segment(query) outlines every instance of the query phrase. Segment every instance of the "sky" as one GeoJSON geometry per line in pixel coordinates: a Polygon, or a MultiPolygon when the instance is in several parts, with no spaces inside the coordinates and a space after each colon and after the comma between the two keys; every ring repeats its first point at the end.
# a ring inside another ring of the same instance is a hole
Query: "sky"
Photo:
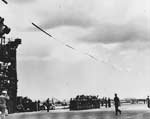
{"type": "Polygon", "coordinates": [[[43,0],[18,0],[7,0],[9,5],[5,5],[2,1],[0,4],[0,15],[5,18],[5,22],[11,29],[11,33],[6,37],[16,38],[18,37],[22,39],[22,44],[18,47],[17,54],[18,87],[18,95],[27,96],[33,99],[45,99],[54,97],[60,99],[68,99],[77,95],[80,94],[105,96],[113,98],[114,93],[118,93],[119,97],[124,98],[134,97],[137,98],[144,98],[150,95],[150,85],[149,87],[150,79],[150,33],[149,35],[150,27],[150,0],[43,0]],[[32,21],[52,35],[55,39],[46,35],[33,26],[32,21]],[[75,48],[74,50],[65,46],[66,43],[75,48]]]}

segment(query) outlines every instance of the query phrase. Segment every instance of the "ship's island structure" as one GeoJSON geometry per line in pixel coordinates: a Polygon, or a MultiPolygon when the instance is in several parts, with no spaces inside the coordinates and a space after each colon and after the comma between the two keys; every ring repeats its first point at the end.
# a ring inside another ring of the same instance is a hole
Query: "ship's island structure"
{"type": "Polygon", "coordinates": [[[10,96],[10,100],[9,100],[7,105],[9,114],[10,113],[12,113],[16,112],[16,108],[17,94],[17,81],[18,83],[17,76],[17,59],[16,57],[18,45],[21,44],[21,39],[17,38],[15,39],[5,38],[5,35],[9,34],[11,30],[8,26],[4,24],[4,18],[0,17],[0,93],[2,90],[6,90],[7,91],[9,96],[10,96]]]}

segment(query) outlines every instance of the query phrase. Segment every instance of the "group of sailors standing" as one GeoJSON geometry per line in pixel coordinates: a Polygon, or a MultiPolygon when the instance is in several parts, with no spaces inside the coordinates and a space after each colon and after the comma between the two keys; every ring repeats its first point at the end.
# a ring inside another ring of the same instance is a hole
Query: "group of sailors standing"
{"type": "Polygon", "coordinates": [[[107,99],[106,97],[102,97],[104,98],[100,99],[101,106],[105,106],[106,108],[110,108],[111,106],[111,99],[109,98],[107,99]]]}

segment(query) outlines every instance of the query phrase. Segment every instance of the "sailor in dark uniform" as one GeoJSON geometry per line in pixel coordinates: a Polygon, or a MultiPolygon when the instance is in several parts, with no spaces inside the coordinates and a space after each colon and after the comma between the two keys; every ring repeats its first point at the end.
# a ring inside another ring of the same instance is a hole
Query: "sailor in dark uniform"
{"type": "Polygon", "coordinates": [[[116,93],[114,99],[115,110],[115,114],[118,115],[118,111],[121,115],[121,110],[119,108],[120,104],[120,100],[117,95],[116,93]]]}
{"type": "Polygon", "coordinates": [[[150,108],[150,99],[148,95],[146,100],[147,102],[147,107],[150,108]]]}

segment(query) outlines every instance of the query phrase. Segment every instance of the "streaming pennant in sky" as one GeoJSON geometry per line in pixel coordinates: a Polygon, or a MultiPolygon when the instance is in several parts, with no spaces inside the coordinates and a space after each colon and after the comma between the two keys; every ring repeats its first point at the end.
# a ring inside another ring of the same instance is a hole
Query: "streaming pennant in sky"
{"type": "Polygon", "coordinates": [[[32,22],[33,27],[34,26],[41,31],[50,37],[59,42],[63,45],[71,49],[79,52],[79,53],[83,53],[82,54],[87,56],[96,61],[99,61],[105,64],[107,64],[112,65],[110,66],[114,69],[117,69],[118,71],[122,71],[122,68],[119,67],[118,69],[118,66],[115,65],[110,63],[109,62],[102,59],[100,59],[96,57],[91,54],[86,52],[82,52],[70,45],[66,43],[59,40],[58,40],[50,34],[44,30],[39,26],[32,22]]]}
{"type": "MultiPolygon", "coordinates": [[[[40,27],[39,26],[32,22],[32,25],[39,29],[41,31],[50,37],[56,40],[56,38],[54,38],[53,36],[44,30],[40,27]]],[[[78,50],[70,45],[63,42],[65,42],[59,41],[61,43],[67,47],[73,50],[78,50]]],[[[94,57],[94,56],[88,53],[81,53],[88,56],[91,58],[97,61],[97,58],[94,57]]],[[[57,40],[58,41],[58,40],[57,40]]]]}
{"type": "Polygon", "coordinates": [[[6,4],[7,4],[9,3],[5,0],[0,0],[6,4]]]}

